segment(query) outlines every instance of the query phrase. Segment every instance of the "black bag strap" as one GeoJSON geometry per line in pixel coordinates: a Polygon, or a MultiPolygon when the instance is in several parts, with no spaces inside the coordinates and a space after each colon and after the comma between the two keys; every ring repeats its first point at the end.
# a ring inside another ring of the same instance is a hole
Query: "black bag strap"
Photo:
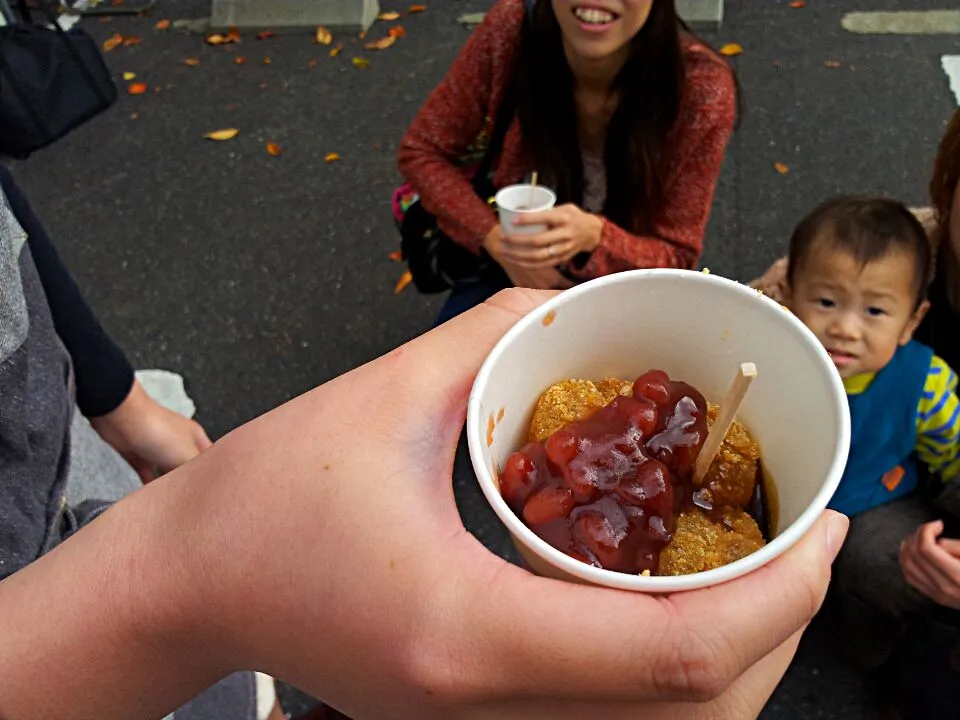
{"type": "MultiPolygon", "coordinates": [[[[496,114],[488,145],[474,175],[475,179],[480,182],[484,182],[491,169],[493,163],[502,150],[505,139],[516,113],[516,102],[517,84],[516,73],[513,72],[496,114]]],[[[525,15],[523,23],[522,34],[527,32],[535,0],[525,0],[525,15]]]]}
{"type": "Polygon", "coordinates": [[[28,23],[33,23],[32,16],[29,8],[27,0],[18,0],[18,6],[22,21],[28,23]]]}

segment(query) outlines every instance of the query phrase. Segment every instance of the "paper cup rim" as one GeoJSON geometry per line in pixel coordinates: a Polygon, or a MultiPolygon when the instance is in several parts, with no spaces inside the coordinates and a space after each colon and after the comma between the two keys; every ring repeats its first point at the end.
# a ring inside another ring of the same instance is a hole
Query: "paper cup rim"
{"type": "Polygon", "coordinates": [[[810,504],[792,524],[762,548],[747,556],[722,567],[693,574],[674,576],[641,576],[597,568],[570,557],[537,536],[507,505],[483,457],[483,430],[481,398],[494,366],[506,348],[535,324],[540,324],[546,315],[574,302],[602,287],[634,283],[645,278],[675,278],[721,286],[746,297],[751,296],[764,304],[766,312],[776,312],[814,347],[836,398],[846,397],[842,382],[825,350],[812,332],[791,313],[787,312],[776,302],[753,289],[732,280],[697,271],[673,269],[646,269],[617,273],[583,283],[552,298],[523,317],[494,346],[479,370],[469,396],[466,422],[470,458],[482,491],[491,507],[513,537],[551,565],[574,577],[592,584],[626,590],[654,593],[669,593],[709,587],[740,577],[765,565],[785,552],[799,541],[820,517],[837,488],[846,464],[850,435],[850,421],[846,407],[838,408],[839,432],[832,450],[834,457],[823,483],[810,504]]]}
{"type": "Polygon", "coordinates": [[[548,199],[534,207],[519,209],[515,209],[501,204],[501,195],[506,192],[522,188],[529,188],[530,184],[513,184],[500,189],[495,196],[495,202],[498,208],[514,214],[518,214],[540,212],[550,209],[556,205],[556,193],[551,189],[545,186],[536,186],[537,191],[548,193],[548,199]]]}

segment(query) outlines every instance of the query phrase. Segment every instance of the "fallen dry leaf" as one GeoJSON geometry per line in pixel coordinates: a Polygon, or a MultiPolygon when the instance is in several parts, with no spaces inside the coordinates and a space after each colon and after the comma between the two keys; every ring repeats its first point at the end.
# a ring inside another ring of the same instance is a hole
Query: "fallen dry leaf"
{"type": "Polygon", "coordinates": [[[272,62],[272,58],[269,56],[267,56],[263,58],[263,64],[266,65],[270,65],[272,62]]]}
{"type": "Polygon", "coordinates": [[[123,36],[119,34],[115,34],[112,36],[103,43],[102,48],[104,52],[109,52],[122,44],[124,40],[123,36]]]}
{"type": "Polygon", "coordinates": [[[425,11],[427,10],[427,5],[414,5],[409,8],[408,14],[412,14],[425,11]]]}
{"type": "Polygon", "coordinates": [[[111,0],[111,6],[119,6],[123,4],[124,0],[111,0]]]}
{"type": "Polygon", "coordinates": [[[155,30],[162,30],[160,31],[168,30],[171,26],[171,21],[167,19],[164,19],[157,22],[155,26],[155,30]]]}
{"type": "Polygon", "coordinates": [[[133,113],[131,113],[130,118],[131,120],[135,120],[138,119],[139,115],[139,113],[135,112],[133,113]]]}
{"type": "Polygon", "coordinates": [[[142,40],[139,36],[129,36],[123,38],[123,46],[127,47],[141,44],[142,40]]]}
{"type": "Polygon", "coordinates": [[[239,30],[237,26],[231,26],[228,33],[225,37],[223,42],[227,43],[237,43],[241,42],[241,38],[239,30]]]}
{"type": "Polygon", "coordinates": [[[405,37],[406,33],[404,28],[399,25],[393,27],[388,30],[388,35],[392,37],[397,38],[405,37]]]}
{"type": "Polygon", "coordinates": [[[130,84],[127,89],[129,95],[140,95],[145,93],[148,89],[146,84],[141,82],[138,82],[130,84]]]}
{"type": "Polygon", "coordinates": [[[825,67],[832,68],[838,68],[842,67],[842,62],[835,60],[828,60],[823,63],[825,67]]]}
{"type": "Polygon", "coordinates": [[[103,24],[105,24],[113,21],[112,17],[106,16],[108,17],[102,17],[98,19],[98,23],[103,24]]]}
{"type": "Polygon", "coordinates": [[[774,167],[777,172],[781,174],[786,174],[789,172],[789,168],[786,164],[779,162],[774,163],[774,167]]]}
{"type": "Polygon", "coordinates": [[[412,275],[410,271],[405,271],[401,276],[395,286],[394,290],[394,294],[399,294],[413,281],[412,275]]]}
{"type": "Polygon", "coordinates": [[[237,56],[234,61],[236,65],[241,65],[245,63],[246,62],[246,58],[242,56],[237,56]]]}
{"type": "Polygon", "coordinates": [[[794,8],[798,8],[796,9],[802,8],[806,5],[805,4],[804,0],[795,0],[789,3],[789,7],[794,8]]]}
{"type": "Polygon", "coordinates": [[[358,34],[358,39],[363,40],[365,39],[367,35],[367,31],[363,31],[358,34]]]}
{"type": "Polygon", "coordinates": [[[256,35],[256,40],[263,40],[268,39],[274,37],[276,33],[272,31],[262,31],[256,35]]]}
{"type": "Polygon", "coordinates": [[[403,257],[401,251],[394,251],[390,252],[388,256],[390,260],[397,262],[402,261],[403,257]]]}
{"type": "Polygon", "coordinates": [[[329,55],[331,57],[337,57],[342,50],[344,46],[342,42],[330,50],[329,55]]]}
{"type": "Polygon", "coordinates": [[[319,61],[315,58],[311,58],[308,62],[308,67],[313,68],[317,66],[318,62],[319,61]]]}
{"type": "Polygon", "coordinates": [[[197,66],[200,64],[200,60],[195,58],[187,58],[183,60],[183,63],[189,66],[197,66]]]}
{"type": "Polygon", "coordinates": [[[136,74],[132,72],[124,72],[122,76],[125,81],[130,81],[136,78],[136,74]]]}
{"type": "Polygon", "coordinates": [[[157,86],[154,87],[154,92],[156,93],[160,93],[162,89],[161,87],[157,86]]]}
{"type": "Polygon", "coordinates": [[[239,130],[235,128],[231,128],[210,132],[204,135],[205,138],[216,141],[224,141],[229,140],[235,137],[239,134],[239,130]]]}
{"type": "Polygon", "coordinates": [[[385,21],[392,21],[397,19],[401,16],[399,12],[385,12],[378,15],[378,20],[385,21]]]}
{"type": "Polygon", "coordinates": [[[332,34],[326,27],[321,26],[317,28],[315,35],[315,39],[317,43],[325,45],[330,45],[333,40],[332,34]]]}
{"type": "Polygon", "coordinates": [[[330,163],[335,162],[340,160],[340,154],[333,152],[326,154],[324,161],[326,163],[330,163]]]}
{"type": "Polygon", "coordinates": [[[351,61],[354,66],[361,69],[369,66],[370,62],[368,59],[360,57],[354,57],[351,61]]]}
{"type": "Polygon", "coordinates": [[[283,151],[281,146],[279,144],[272,142],[268,142],[266,145],[266,150],[269,155],[275,157],[281,155],[283,151]]]}
{"type": "Polygon", "coordinates": [[[387,49],[396,42],[396,38],[390,35],[373,42],[367,43],[363,46],[367,49],[378,50],[387,49]]]}
{"type": "Polygon", "coordinates": [[[225,39],[223,35],[217,34],[209,34],[205,39],[206,43],[210,45],[219,45],[224,43],[225,39]]]}
{"type": "Polygon", "coordinates": [[[719,51],[721,55],[728,56],[737,56],[743,52],[742,46],[737,43],[729,43],[722,46],[719,51]]]}

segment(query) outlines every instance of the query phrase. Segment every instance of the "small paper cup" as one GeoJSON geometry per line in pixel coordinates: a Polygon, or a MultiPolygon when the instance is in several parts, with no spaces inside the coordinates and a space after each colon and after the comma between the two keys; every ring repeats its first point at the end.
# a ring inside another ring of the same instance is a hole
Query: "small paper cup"
{"type": "Polygon", "coordinates": [[[813,334],[785,308],[744,285],[715,276],[691,271],[659,269],[619,273],[588,282],[556,296],[516,324],[492,350],[474,382],[468,405],[467,430],[471,460],[484,495],[510,534],[522,558],[536,574],[572,581],[652,593],[676,592],[715,585],[746,574],[773,560],[797,542],[821,514],[837,487],[847,459],[851,424],[843,385],[828,356],[813,334]],[[663,369],[674,379],[689,382],[713,402],[721,401],[741,362],[754,362],[759,372],[738,414],[759,443],[765,471],[775,487],[778,508],[775,537],[761,550],[724,567],[684,576],[640,576],[595,568],[566,555],[539,538],[509,508],[499,492],[498,477],[502,463],[525,443],[533,408],[543,390],[563,379],[635,378],[649,369],[663,369]]]}
{"type": "Polygon", "coordinates": [[[541,186],[532,186],[528,184],[507,186],[496,193],[495,200],[497,205],[502,232],[505,237],[524,235],[534,235],[546,231],[546,226],[541,224],[531,225],[515,225],[515,220],[525,214],[540,212],[553,208],[556,202],[556,195],[551,189],[541,186]]]}

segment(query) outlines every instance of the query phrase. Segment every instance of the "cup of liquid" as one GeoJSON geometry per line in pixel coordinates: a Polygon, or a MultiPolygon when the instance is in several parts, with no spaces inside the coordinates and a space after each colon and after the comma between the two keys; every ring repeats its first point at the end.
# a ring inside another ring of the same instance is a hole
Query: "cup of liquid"
{"type": "Polygon", "coordinates": [[[547,228],[544,224],[528,225],[515,225],[516,220],[523,215],[545,211],[553,208],[556,202],[556,194],[549,188],[537,185],[523,184],[506,186],[496,194],[495,199],[498,209],[502,235],[506,237],[524,235],[534,235],[544,232],[547,228]]]}

